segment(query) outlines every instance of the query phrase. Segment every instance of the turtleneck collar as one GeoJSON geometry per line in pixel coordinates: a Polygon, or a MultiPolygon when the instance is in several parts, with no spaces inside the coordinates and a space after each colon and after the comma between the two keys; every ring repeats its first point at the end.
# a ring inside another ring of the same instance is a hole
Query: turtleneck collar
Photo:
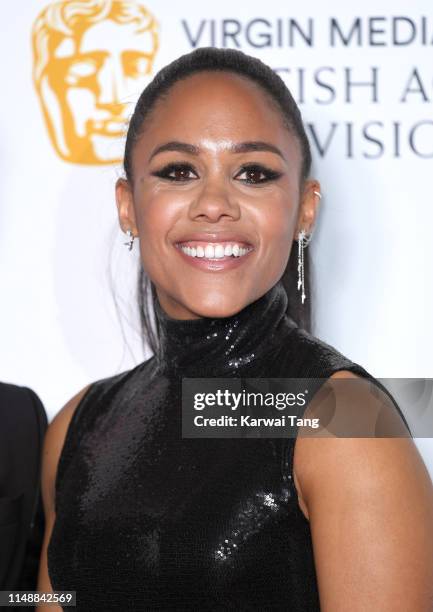
{"type": "Polygon", "coordinates": [[[234,315],[219,318],[207,317],[185,320],[175,319],[168,316],[156,299],[155,314],[159,326],[160,342],[156,357],[160,371],[170,374],[178,374],[191,377],[235,375],[239,375],[242,367],[262,357],[283,338],[283,329],[296,327],[296,323],[286,315],[288,300],[286,292],[280,280],[263,295],[234,315]]]}

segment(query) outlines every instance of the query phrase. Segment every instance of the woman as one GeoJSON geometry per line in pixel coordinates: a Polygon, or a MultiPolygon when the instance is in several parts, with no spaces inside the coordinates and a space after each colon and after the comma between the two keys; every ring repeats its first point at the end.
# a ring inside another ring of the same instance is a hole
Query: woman
{"type": "Polygon", "coordinates": [[[433,496],[430,478],[411,438],[368,439],[362,438],[199,439],[181,438],[181,380],[185,377],[316,377],[329,380],[344,377],[362,380],[361,402],[372,375],[332,347],[313,337],[308,330],[308,261],[303,273],[307,302],[297,292],[295,240],[311,233],[318,207],[321,185],[310,177],[311,154],[299,111],[283,81],[265,64],[236,50],[202,48],[180,58],[160,71],[141,95],[130,122],[125,149],[125,177],[115,184],[120,225],[140,246],[143,323],[155,355],[131,370],[93,383],[70,400],[51,423],[46,439],[43,484],[47,527],[41,561],[39,590],[76,590],[78,610],[321,610],[431,611],[432,584],[433,496]],[[153,336],[146,301],[146,278],[150,279],[157,332],[153,336]]]}

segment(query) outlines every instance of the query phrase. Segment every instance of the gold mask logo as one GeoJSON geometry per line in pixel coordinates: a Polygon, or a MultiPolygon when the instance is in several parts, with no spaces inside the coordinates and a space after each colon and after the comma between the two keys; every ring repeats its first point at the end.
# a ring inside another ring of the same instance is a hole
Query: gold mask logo
{"type": "Polygon", "coordinates": [[[119,163],[122,158],[122,148],[131,106],[135,103],[144,86],[150,81],[155,56],[159,46],[158,22],[145,7],[133,0],[64,0],[51,3],[36,18],[32,31],[33,63],[33,80],[40,102],[46,126],[53,146],[62,159],[73,163],[94,165],[119,163]]]}

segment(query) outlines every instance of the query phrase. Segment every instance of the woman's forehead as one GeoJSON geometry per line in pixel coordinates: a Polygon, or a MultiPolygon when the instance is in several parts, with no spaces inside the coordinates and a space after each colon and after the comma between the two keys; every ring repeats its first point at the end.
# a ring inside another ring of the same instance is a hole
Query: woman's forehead
{"type": "Polygon", "coordinates": [[[274,114],[283,116],[282,112],[270,94],[261,86],[245,76],[225,71],[202,71],[188,76],[174,83],[162,97],[159,108],[171,111],[174,105],[178,113],[189,113],[194,115],[198,113],[227,115],[241,113],[242,117],[254,119],[256,115],[260,116],[274,114]]]}
{"type": "Polygon", "coordinates": [[[283,112],[275,104],[269,104],[269,95],[251,80],[232,73],[207,71],[189,76],[174,84],[157,104],[146,122],[144,146],[155,147],[155,141],[185,141],[207,150],[226,152],[233,144],[249,141],[261,141],[268,142],[285,151],[292,158],[295,138],[285,128],[283,112]]]}

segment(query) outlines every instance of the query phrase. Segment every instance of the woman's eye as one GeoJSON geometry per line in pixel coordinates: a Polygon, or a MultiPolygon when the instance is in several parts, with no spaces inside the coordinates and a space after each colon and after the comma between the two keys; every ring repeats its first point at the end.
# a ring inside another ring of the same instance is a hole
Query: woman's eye
{"type": "Polygon", "coordinates": [[[255,184],[262,183],[279,178],[282,174],[282,173],[271,170],[260,165],[250,165],[243,167],[241,173],[237,175],[238,177],[246,174],[246,178],[241,180],[247,183],[255,184]]]}
{"type": "MultiPolygon", "coordinates": [[[[190,164],[182,163],[171,163],[160,170],[152,173],[152,175],[175,182],[185,182],[198,177],[195,171],[190,164]]],[[[246,175],[241,181],[250,184],[261,184],[278,178],[283,174],[280,172],[274,171],[261,165],[253,164],[242,167],[236,178],[246,175]]]]}
{"type": "Polygon", "coordinates": [[[159,171],[152,173],[153,175],[170,180],[180,182],[186,181],[195,177],[190,175],[190,173],[194,173],[196,178],[197,176],[191,166],[186,164],[169,164],[159,171]]]}

